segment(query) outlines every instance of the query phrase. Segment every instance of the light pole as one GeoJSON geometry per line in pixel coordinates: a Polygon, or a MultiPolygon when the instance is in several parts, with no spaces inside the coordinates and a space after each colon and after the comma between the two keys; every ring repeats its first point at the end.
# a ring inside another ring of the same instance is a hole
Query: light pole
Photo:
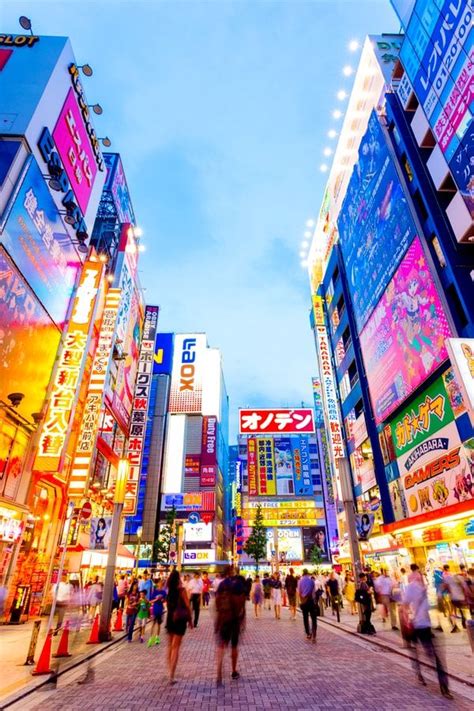
{"type": "Polygon", "coordinates": [[[53,596],[50,613],[47,626],[46,634],[48,634],[52,626],[54,618],[58,593],[59,585],[62,579],[62,575],[64,568],[64,564],[67,550],[68,540],[72,517],[74,510],[74,502],[70,501],[66,511],[66,517],[63,536],[63,545],[57,577],[56,583],[54,587],[53,596]]]}
{"type": "Polygon", "coordinates": [[[139,526],[136,533],[137,537],[137,543],[135,547],[135,578],[139,577],[138,576],[138,567],[140,552],[142,535],[143,533],[143,527],[139,526]]]}
{"type": "Polygon", "coordinates": [[[110,621],[112,604],[117,552],[120,531],[121,519],[125,496],[126,483],[128,479],[130,465],[128,459],[120,459],[118,464],[117,477],[115,482],[114,501],[114,507],[106,570],[103,593],[103,598],[100,615],[99,632],[99,638],[102,642],[111,640],[110,621]]]}

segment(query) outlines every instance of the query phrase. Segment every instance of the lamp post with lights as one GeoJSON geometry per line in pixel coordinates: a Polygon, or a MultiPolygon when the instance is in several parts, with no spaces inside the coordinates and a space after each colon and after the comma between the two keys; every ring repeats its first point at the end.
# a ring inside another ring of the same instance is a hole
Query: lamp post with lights
{"type": "Polygon", "coordinates": [[[122,514],[124,504],[126,485],[129,475],[130,464],[128,459],[120,459],[118,464],[117,475],[115,483],[114,500],[114,507],[111,531],[103,593],[103,597],[100,615],[99,630],[99,638],[102,642],[111,640],[110,622],[112,606],[117,553],[119,538],[122,514]]]}

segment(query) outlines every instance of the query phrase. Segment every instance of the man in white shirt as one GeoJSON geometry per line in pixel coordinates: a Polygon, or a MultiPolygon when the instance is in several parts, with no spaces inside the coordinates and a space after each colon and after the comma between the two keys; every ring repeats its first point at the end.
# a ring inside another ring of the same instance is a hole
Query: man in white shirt
{"type": "Polygon", "coordinates": [[[392,595],[392,590],[394,586],[394,582],[385,568],[380,576],[375,579],[374,584],[378,599],[378,601],[382,608],[382,622],[385,623],[389,614],[391,625],[393,630],[398,630],[395,604],[391,597],[392,595]]]}
{"type": "Polygon", "coordinates": [[[52,586],[52,595],[56,602],[55,604],[55,608],[57,615],[57,624],[54,633],[56,635],[62,626],[67,608],[70,602],[71,594],[71,586],[67,579],[67,573],[63,571],[60,582],[52,586]]]}
{"type": "Polygon", "coordinates": [[[411,564],[411,573],[408,577],[408,584],[403,592],[403,604],[410,617],[413,629],[412,638],[414,642],[414,656],[412,660],[415,671],[421,684],[427,685],[421,673],[418,655],[418,641],[422,645],[427,656],[434,659],[441,692],[443,696],[449,699],[453,698],[449,690],[448,678],[443,661],[435,644],[431,629],[427,591],[423,578],[416,564],[411,564]]]}
{"type": "Polygon", "coordinates": [[[191,579],[188,584],[187,589],[193,611],[194,611],[194,628],[197,628],[198,624],[203,588],[203,583],[200,572],[196,571],[191,579]]]}

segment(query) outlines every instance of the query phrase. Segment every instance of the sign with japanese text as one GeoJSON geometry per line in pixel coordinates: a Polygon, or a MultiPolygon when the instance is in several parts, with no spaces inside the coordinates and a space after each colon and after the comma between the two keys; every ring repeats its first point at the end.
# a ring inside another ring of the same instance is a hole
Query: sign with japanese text
{"type": "Polygon", "coordinates": [[[0,235],[0,243],[4,246],[44,308],[59,327],[63,327],[77,275],[81,262],[34,158],[30,158],[28,168],[11,208],[4,230],[0,235]]]}
{"type": "Polygon", "coordinates": [[[217,465],[201,465],[200,474],[200,486],[202,487],[215,486],[217,477],[217,465]]]}
{"type": "Polygon", "coordinates": [[[204,511],[211,512],[215,512],[215,492],[193,492],[189,493],[164,494],[162,497],[162,509],[168,511],[174,507],[177,512],[204,511]]]}
{"type": "Polygon", "coordinates": [[[211,465],[217,465],[217,429],[218,425],[216,416],[204,416],[202,422],[202,434],[201,457],[201,464],[206,466],[211,465]]]}
{"type": "Polygon", "coordinates": [[[135,224],[135,218],[127,183],[122,164],[120,155],[116,153],[105,153],[103,157],[107,170],[107,178],[105,188],[111,193],[116,211],[118,219],[121,224],[128,223],[135,224]]]}
{"type": "Polygon", "coordinates": [[[255,438],[250,437],[247,441],[247,456],[248,478],[248,492],[249,496],[255,496],[258,494],[257,479],[257,463],[256,442],[255,438]]]}
{"type": "Polygon", "coordinates": [[[313,313],[314,317],[315,325],[325,326],[324,315],[323,301],[322,297],[316,294],[312,294],[313,313]]]}
{"type": "Polygon", "coordinates": [[[90,326],[93,321],[104,267],[100,262],[86,261],[83,267],[80,281],[74,298],[71,316],[60,354],[45,418],[42,425],[35,465],[35,469],[42,471],[60,472],[61,459],[68,434],[68,430],[76,402],[76,398],[86,359],[90,326]]]}
{"type": "Polygon", "coordinates": [[[465,406],[468,408],[471,421],[474,427],[474,338],[449,338],[446,342],[452,365],[458,385],[461,387],[465,406]]]}
{"type": "Polygon", "coordinates": [[[106,296],[97,345],[92,364],[87,394],[84,406],[82,419],[74,457],[69,485],[71,495],[82,495],[88,481],[90,463],[93,455],[99,427],[99,419],[103,403],[105,385],[110,365],[110,360],[113,340],[115,332],[117,316],[121,295],[120,289],[110,289],[106,296]]]}
{"type": "Polygon", "coordinates": [[[201,455],[192,455],[186,454],[185,459],[185,468],[184,470],[185,476],[200,476],[201,459],[201,455]]]}
{"type": "Polygon", "coordinates": [[[308,438],[303,436],[297,437],[293,436],[291,440],[292,444],[293,459],[294,465],[294,492],[296,496],[309,495],[313,493],[311,474],[309,447],[308,438]]]}
{"type": "Polygon", "coordinates": [[[312,377],[312,383],[314,404],[315,416],[315,425],[317,429],[323,427],[324,423],[323,404],[322,400],[321,379],[318,377],[312,377]]]}
{"type": "Polygon", "coordinates": [[[258,410],[248,409],[239,409],[239,434],[264,434],[315,433],[314,417],[314,413],[312,409],[308,408],[267,408],[258,410]]]}
{"type": "Polygon", "coordinates": [[[376,423],[382,422],[430,375],[446,360],[448,356],[444,340],[451,335],[451,330],[435,283],[418,237],[412,243],[394,275],[388,288],[382,296],[360,336],[361,347],[376,423]]]}
{"type": "Polygon", "coordinates": [[[207,342],[205,334],[175,334],[173,364],[170,390],[169,413],[200,413],[202,406],[202,372],[204,365],[204,351],[206,350],[207,342]]]}
{"type": "MultiPolygon", "coordinates": [[[[304,525],[314,525],[320,523],[324,523],[324,510],[310,505],[306,508],[296,508],[292,502],[284,504],[287,507],[269,508],[262,508],[263,525],[267,527],[283,525],[303,526],[304,525]]],[[[256,510],[255,508],[249,508],[247,504],[242,511],[242,516],[245,520],[248,526],[254,525],[256,510]]]]}
{"type": "Polygon", "coordinates": [[[71,88],[67,96],[53,133],[53,138],[80,208],[85,214],[89,201],[97,172],[96,160],[80,109],[73,88],[71,88]]]}
{"type": "Polygon", "coordinates": [[[454,419],[454,417],[444,385],[443,377],[440,377],[418,397],[390,423],[391,434],[396,456],[398,457],[422,442],[454,419]]]}
{"type": "Polygon", "coordinates": [[[158,306],[146,306],[145,315],[133,402],[133,407],[130,420],[130,427],[127,456],[130,463],[129,478],[127,483],[124,507],[124,512],[129,515],[136,512],[137,500],[141,469],[142,457],[145,439],[153,369],[153,360],[155,348],[159,310],[158,306]]]}
{"type": "Polygon", "coordinates": [[[258,495],[276,495],[276,477],[273,440],[270,438],[256,438],[257,448],[257,473],[258,495]]]}

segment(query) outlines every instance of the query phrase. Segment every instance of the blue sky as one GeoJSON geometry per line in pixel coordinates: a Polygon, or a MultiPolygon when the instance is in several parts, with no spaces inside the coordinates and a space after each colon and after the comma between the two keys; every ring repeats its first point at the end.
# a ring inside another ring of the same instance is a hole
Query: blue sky
{"type": "Polygon", "coordinates": [[[319,170],[329,128],[338,126],[331,116],[332,109],[345,107],[335,97],[340,88],[350,89],[351,80],[342,76],[342,67],[349,62],[355,66],[359,55],[350,53],[347,46],[352,38],[363,39],[366,34],[398,31],[398,23],[388,0],[239,1],[217,0],[181,2],[93,0],[49,2],[3,0],[0,11],[0,31],[20,32],[17,19],[21,13],[31,17],[35,34],[70,36],[78,63],[91,63],[95,76],[83,81],[90,103],[101,102],[105,113],[95,121],[99,135],[108,135],[123,161],[138,222],[143,229],[147,252],[143,257],[141,278],[147,301],[162,306],[160,330],[206,331],[210,345],[221,348],[231,408],[231,429],[234,436],[238,406],[311,404],[311,377],[315,372],[314,347],[308,319],[310,299],[307,277],[298,255],[306,220],[318,213],[326,179],[319,170]]]}

